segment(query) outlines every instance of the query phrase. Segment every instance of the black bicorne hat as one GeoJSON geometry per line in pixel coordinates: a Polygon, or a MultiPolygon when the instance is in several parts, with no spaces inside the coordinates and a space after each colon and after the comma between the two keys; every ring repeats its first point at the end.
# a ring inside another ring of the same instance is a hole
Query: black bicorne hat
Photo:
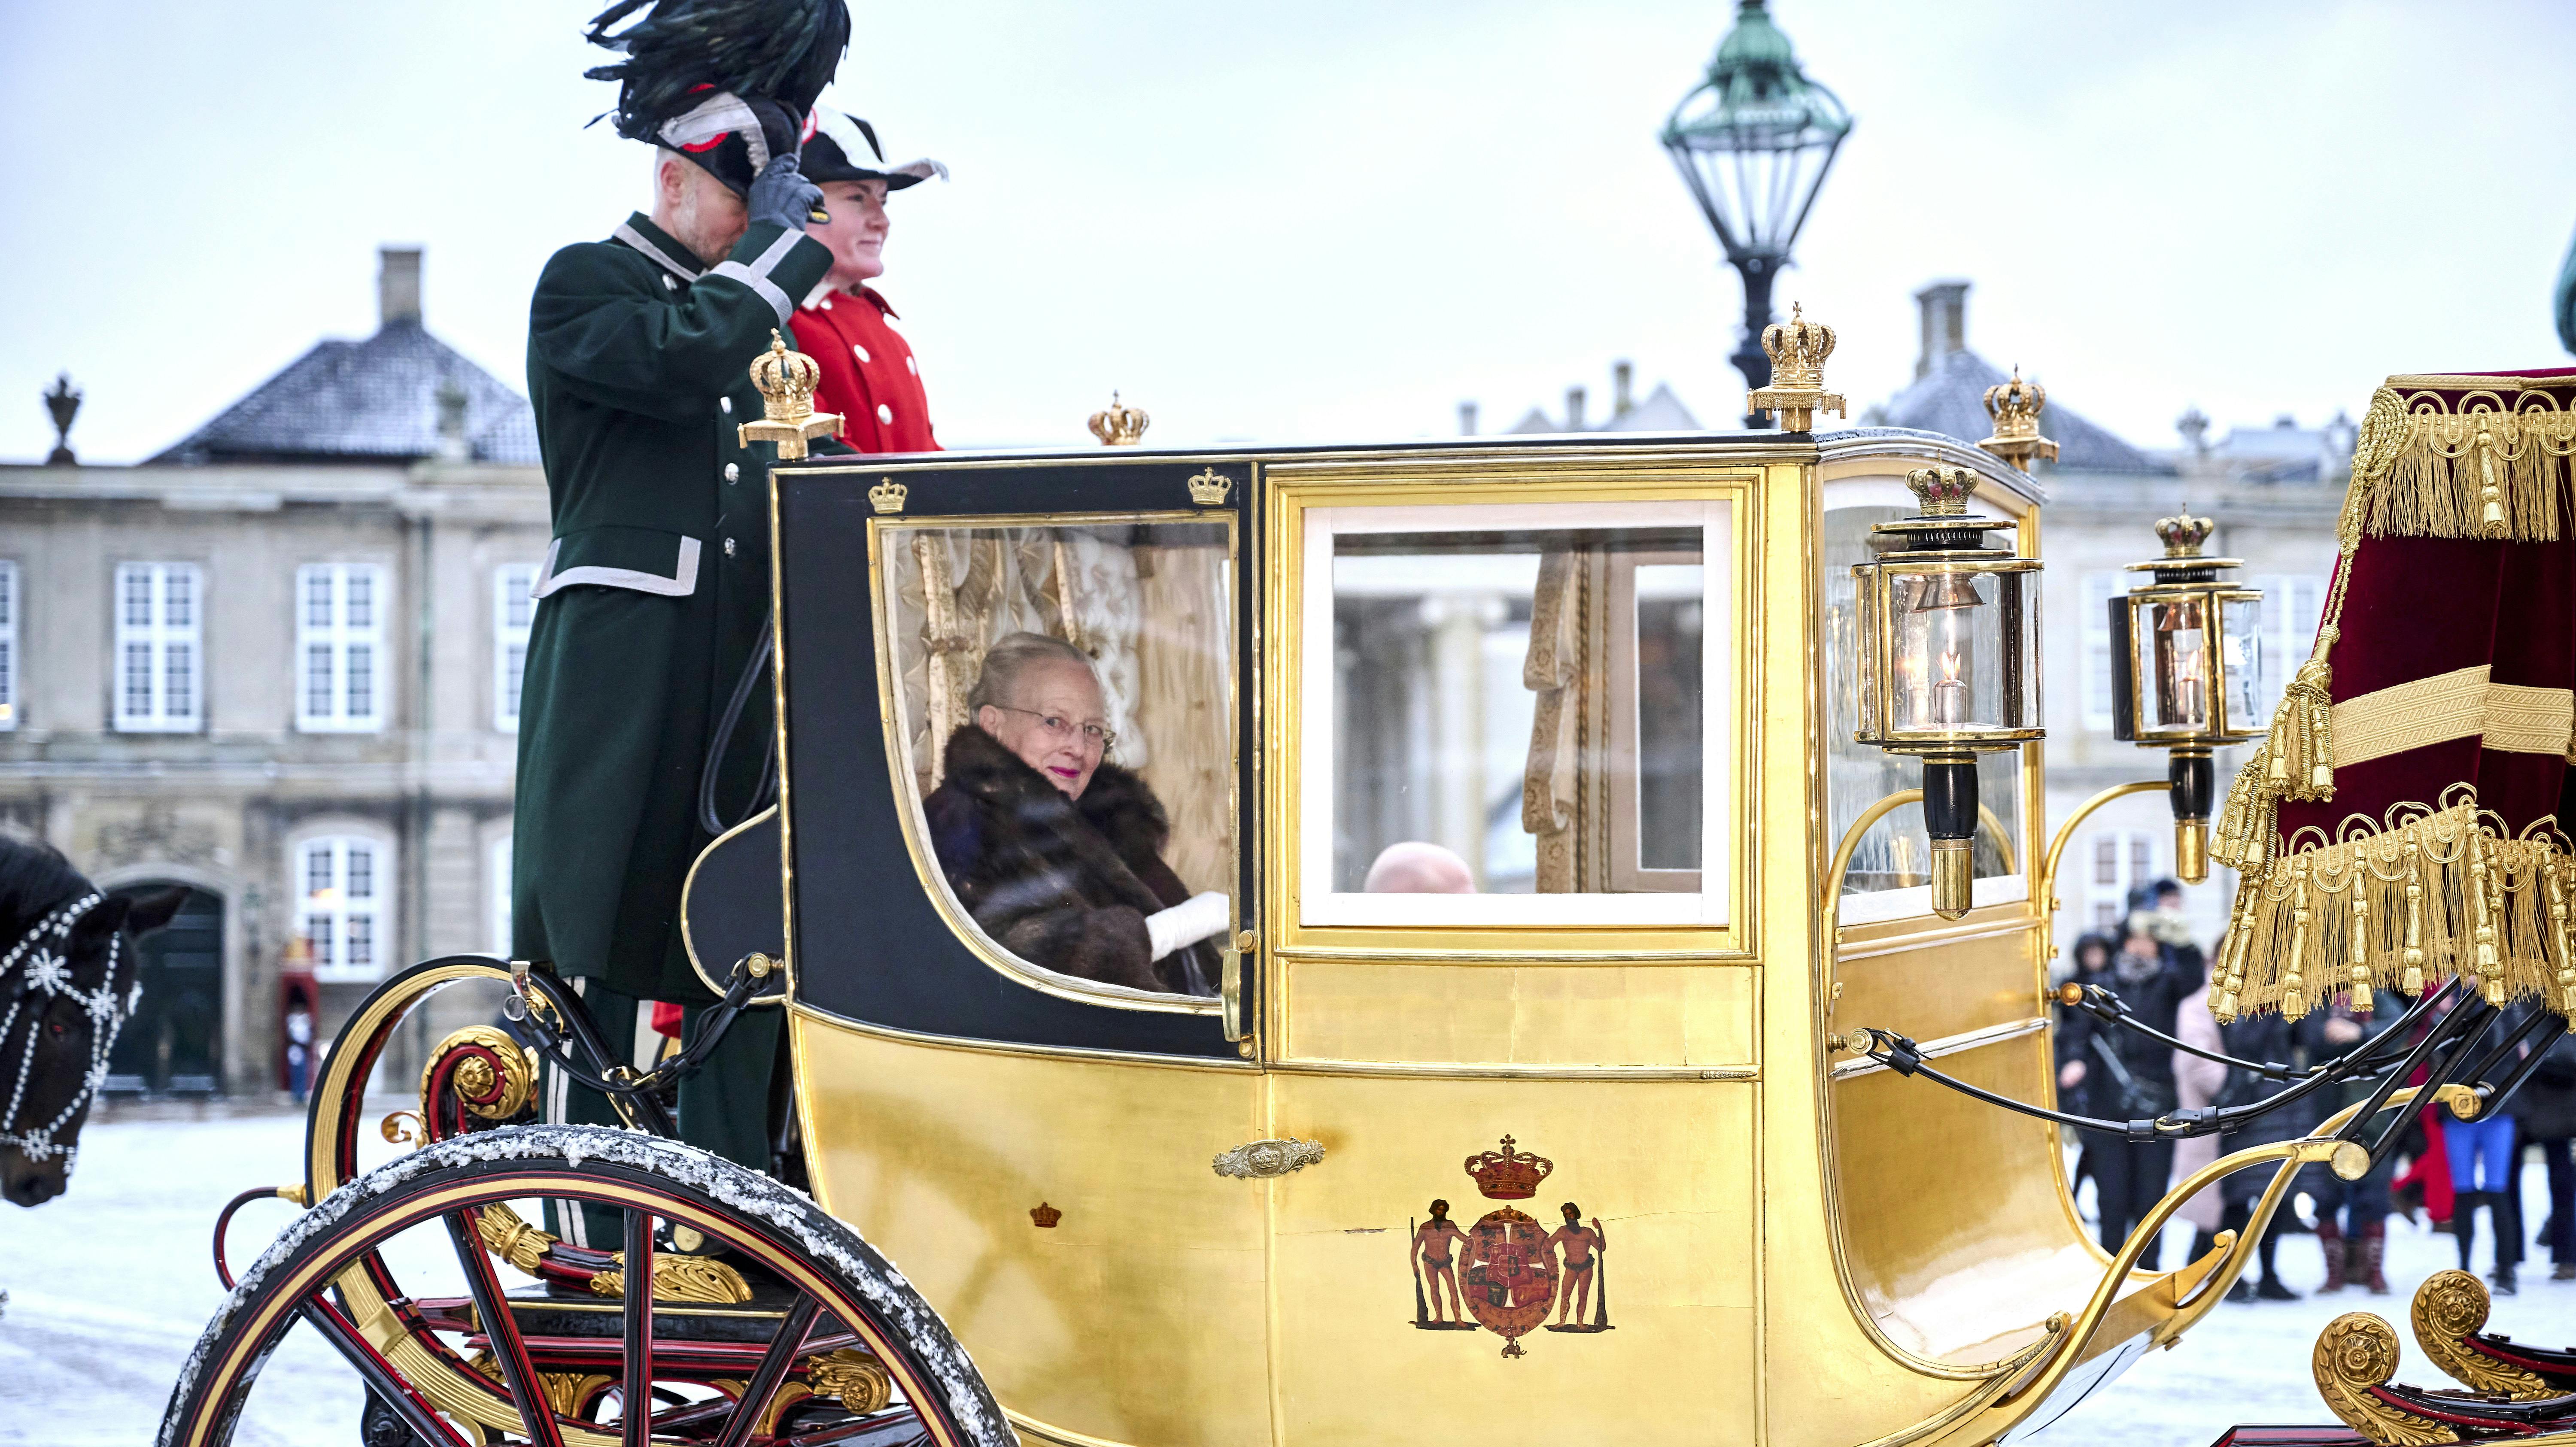
{"type": "Polygon", "coordinates": [[[876,132],[866,120],[840,112],[817,109],[812,116],[810,129],[801,149],[801,173],[812,182],[883,179],[889,191],[899,190],[936,176],[945,180],[948,174],[946,166],[926,157],[890,167],[876,132]]]}
{"type": "Polygon", "coordinates": [[[776,156],[795,152],[804,122],[847,48],[851,22],[845,0],[617,0],[593,20],[585,38],[624,55],[623,61],[590,69],[586,77],[621,83],[613,120],[620,136],[681,150],[739,192],[776,156]],[[649,5],[645,17],[612,36],[609,28],[649,5]]]}

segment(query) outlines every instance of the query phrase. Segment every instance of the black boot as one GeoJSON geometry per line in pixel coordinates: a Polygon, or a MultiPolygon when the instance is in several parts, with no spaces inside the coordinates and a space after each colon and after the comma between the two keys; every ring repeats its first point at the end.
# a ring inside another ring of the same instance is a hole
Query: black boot
{"type": "Polygon", "coordinates": [[[2483,1193],[2467,1192],[2455,1192],[2450,1229],[2456,1240],[2460,1271],[2467,1272],[2472,1269],[2472,1257],[2475,1235],[2475,1215],[2483,1193]]]}
{"type": "Polygon", "coordinates": [[[2277,1301],[2295,1301],[2301,1298],[2280,1281],[2277,1268],[2278,1232],[2267,1231],[2259,1247],[2259,1259],[2262,1270],[2262,1279],[2257,1286],[2255,1294],[2259,1299],[2277,1301]]]}

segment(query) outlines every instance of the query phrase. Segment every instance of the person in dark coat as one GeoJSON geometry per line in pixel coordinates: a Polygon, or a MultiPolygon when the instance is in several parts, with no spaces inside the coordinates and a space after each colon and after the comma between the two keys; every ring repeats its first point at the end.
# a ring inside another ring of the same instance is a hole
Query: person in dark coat
{"type": "MultiPolygon", "coordinates": [[[[2390,1191],[2396,1164],[2392,1153],[2358,1181],[2345,1181],[2321,1162],[2304,1167],[2297,1185],[2316,1202],[2318,1238],[2326,1266],[2320,1295],[2338,1292],[2355,1279],[2376,1296],[2391,1291],[2384,1274],[2386,1218],[2392,1209],[2390,1191]]],[[[2294,1036],[2307,1064],[2314,1067],[2344,1058],[2387,1030],[2403,1012],[2406,1002],[2390,990],[2378,990],[2368,1015],[2351,1010],[2349,995],[2337,995],[2294,1024],[2294,1036]]],[[[2319,1119],[2367,1099],[2375,1087],[2369,1082],[2358,1082],[2327,1090],[2319,1119]]]]}
{"type": "MultiPolygon", "coordinates": [[[[2296,1066],[2298,1027],[2275,1011],[2246,1015],[2221,1028],[2225,1054],[2242,1060],[2296,1066]]],[[[2231,1151],[2289,1140],[2303,1134],[2317,1118],[2307,1099],[2262,1116],[2228,1137],[2221,1149],[2231,1151]]],[[[2299,1296],[2279,1280],[2276,1248],[2290,1208],[2286,1203],[2258,1244],[2259,1283],[2240,1278],[2228,1293],[2229,1301],[2296,1300],[2299,1296]]],[[[2250,1226],[2253,1205],[2270,1185],[2277,1167],[2259,1167],[2230,1174],[2221,1184],[2223,1208],[2221,1228],[2242,1233],[2250,1226]]],[[[2268,1080],[2254,1072],[2233,1068],[2217,1104],[2223,1108],[2246,1105],[2275,1096],[2288,1087],[2287,1080],[2268,1080]]]]}
{"type": "Polygon", "coordinates": [[[1116,738],[1107,728],[1103,693],[1088,657],[1071,645],[1044,635],[1017,633],[1000,640],[988,654],[969,700],[970,719],[950,736],[943,755],[943,780],[923,804],[933,847],[954,895],[985,932],[1014,955],[1051,971],[1147,991],[1211,996],[1220,968],[1209,939],[1230,927],[1230,901],[1219,891],[1193,896],[1161,857],[1170,829],[1162,804],[1139,777],[1105,759],[1116,738]]]}
{"type": "MultiPolygon", "coordinates": [[[[2170,1045],[2136,1032],[2100,1024],[2085,1015],[2074,1015],[2061,1042],[2060,1089],[2083,1088],[2088,1115],[2122,1121],[2150,1119],[2175,1109],[2178,1099],[2170,1045]]],[[[2171,1036],[2183,997],[2203,986],[2206,975],[2196,948],[2189,963],[2151,933],[2147,916],[2133,916],[2106,974],[2085,981],[2111,988],[2143,1024],[2171,1036]]],[[[2174,1144],[2170,1139],[2140,1142],[2097,1133],[2086,1144],[2097,1188],[2100,1239],[2106,1250],[2116,1251],[2170,1185],[2174,1144]]],[[[2143,1269],[2157,1270],[2161,1245],[2151,1244],[2140,1260],[2143,1269]]]]}
{"type": "Polygon", "coordinates": [[[2546,1171],[2550,1213],[2543,1236],[2552,1254],[2554,1280],[2576,1279],[2576,1160],[2571,1160],[2571,1137],[2576,1137],[2576,1036],[2544,1025],[2547,1055],[2508,1106],[2521,1123],[2524,1138],[2540,1148],[2546,1171]]]}

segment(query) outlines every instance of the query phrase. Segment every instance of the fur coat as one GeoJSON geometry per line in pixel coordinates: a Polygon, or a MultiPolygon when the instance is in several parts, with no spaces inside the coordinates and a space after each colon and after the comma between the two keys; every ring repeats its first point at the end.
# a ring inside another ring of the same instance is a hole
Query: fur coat
{"type": "Polygon", "coordinates": [[[948,882],[962,905],[997,943],[1027,961],[1060,973],[1152,991],[1212,995],[1219,968],[1213,944],[1202,940],[1154,962],[1144,916],[1186,901],[1190,892],[1160,856],[1171,832],[1164,808],[1137,775],[1103,761],[1078,800],[1069,799],[1051,782],[970,721],[947,742],[943,783],[924,802],[931,840],[948,882]]]}

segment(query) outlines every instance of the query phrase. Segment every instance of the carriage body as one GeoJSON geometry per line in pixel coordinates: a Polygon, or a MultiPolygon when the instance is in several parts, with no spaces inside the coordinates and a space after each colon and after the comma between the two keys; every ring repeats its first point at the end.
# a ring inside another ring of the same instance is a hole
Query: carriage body
{"type": "MultiPolygon", "coordinates": [[[[1383,448],[815,460],[774,470],[781,807],[716,847],[691,888],[692,947],[714,972],[755,943],[762,870],[781,872],[799,1122],[817,1198],[900,1265],[953,1326],[1025,1440],[1062,1443],[1443,1442],[1616,1428],[1622,1439],[1855,1443],[1948,1436],[2055,1347],[2050,1317],[2081,1310],[2107,1270],[2068,1201],[2055,1129],[1828,1055],[1836,1017],[1906,1031],[1978,1084],[2040,1102],[2050,1093],[2038,745],[1988,757],[1975,910],[1955,922],[1930,915],[1911,809],[1870,828],[1841,893],[1821,893],[1843,830],[1909,778],[1851,742],[1851,574],[1870,524],[1910,512],[1909,469],[1964,466],[2036,556],[2039,496],[2027,477],[1935,435],[1859,428],[1837,434],[1515,439],[1383,448]],[[1039,967],[986,934],[945,884],[922,806],[977,655],[1016,619],[1094,654],[1131,756],[1172,814],[1175,870],[1233,900],[1216,996],[1108,988],[1039,967]],[[1456,845],[1490,893],[1370,896],[1358,876],[1380,843],[1419,836],[1456,845]],[[1460,1316],[1414,1246],[1434,1197],[1455,1203],[1460,1316]],[[1220,1154],[1265,1140],[1321,1146],[1313,1164],[1266,1176],[1301,1147],[1224,1175],[1220,1154]],[[1551,1236],[1565,1204],[1606,1237],[1585,1273],[1551,1236]]],[[[2138,1277],[2087,1354],[2096,1373],[2171,1314],[2171,1281],[2138,1277]]]]}

